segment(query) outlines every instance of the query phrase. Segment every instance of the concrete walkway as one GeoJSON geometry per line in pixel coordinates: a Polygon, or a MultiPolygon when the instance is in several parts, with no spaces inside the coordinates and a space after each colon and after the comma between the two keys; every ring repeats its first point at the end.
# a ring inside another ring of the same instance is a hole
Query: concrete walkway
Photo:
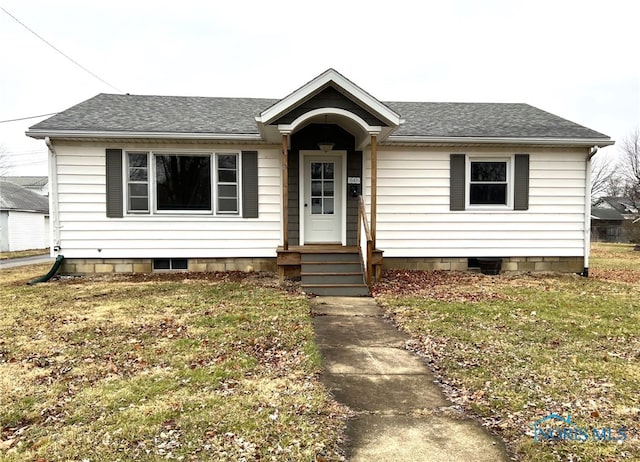
{"type": "Polygon", "coordinates": [[[417,356],[403,348],[408,337],[383,318],[381,309],[372,298],[320,297],[312,301],[315,334],[323,359],[323,381],[338,401],[350,407],[357,415],[349,421],[347,430],[348,444],[345,452],[351,462],[413,461],[447,462],[462,461],[509,461],[502,442],[493,437],[476,422],[466,418],[453,410],[435,383],[432,373],[417,356]]]}

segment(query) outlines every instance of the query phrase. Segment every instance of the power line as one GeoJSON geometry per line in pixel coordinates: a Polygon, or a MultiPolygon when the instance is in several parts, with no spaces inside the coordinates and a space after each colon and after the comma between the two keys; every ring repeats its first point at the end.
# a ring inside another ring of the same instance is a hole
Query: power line
{"type": "Polygon", "coordinates": [[[0,120],[0,123],[5,123],[19,121],[33,119],[42,117],[49,116],[57,114],[57,111],[53,113],[43,114],[34,116],[30,116],[26,117],[12,119],[0,120]]]}
{"type": "Polygon", "coordinates": [[[100,77],[79,63],[56,47],[48,41],[42,37],[29,27],[4,8],[5,7],[0,6],[0,8],[5,13],[46,44],[52,48],[67,59],[95,78],[99,80],[110,87],[114,89],[119,93],[124,93],[124,92],[100,77]]]}

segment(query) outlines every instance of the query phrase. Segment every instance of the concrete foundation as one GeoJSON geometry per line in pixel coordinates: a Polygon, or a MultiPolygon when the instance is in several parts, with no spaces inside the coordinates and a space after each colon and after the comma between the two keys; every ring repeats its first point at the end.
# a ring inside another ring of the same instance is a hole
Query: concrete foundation
{"type": "MultiPolygon", "coordinates": [[[[72,258],[64,260],[60,273],[74,275],[116,273],[153,273],[153,259],[76,259],[72,258]]],[[[583,257],[502,257],[502,272],[535,272],[550,271],[566,273],[578,273],[583,271],[583,257]]],[[[188,271],[200,272],[229,271],[266,271],[273,272],[277,271],[277,265],[276,258],[190,258],[188,262],[188,271]]],[[[468,258],[447,258],[411,257],[406,258],[386,257],[382,261],[382,269],[389,269],[464,271],[469,271],[468,258]]],[[[286,277],[294,277],[299,276],[299,272],[291,271],[286,277]]]]}
{"type": "MultiPolygon", "coordinates": [[[[533,272],[550,271],[566,273],[575,273],[582,272],[584,263],[583,257],[502,257],[502,272],[533,272]]],[[[468,258],[463,258],[453,257],[449,258],[411,257],[385,257],[383,260],[383,269],[435,270],[469,271],[468,258]]]]}
{"type": "MultiPolygon", "coordinates": [[[[153,273],[153,259],[71,259],[64,259],[60,273],[72,275],[117,273],[153,273]]],[[[259,272],[264,271],[276,272],[276,258],[196,258],[188,260],[188,271],[198,272],[231,271],[259,272]]]]}

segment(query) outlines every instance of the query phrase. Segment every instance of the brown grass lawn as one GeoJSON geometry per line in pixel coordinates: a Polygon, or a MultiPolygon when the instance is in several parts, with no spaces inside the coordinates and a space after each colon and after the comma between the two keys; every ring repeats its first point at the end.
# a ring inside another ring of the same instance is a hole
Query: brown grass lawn
{"type": "MultiPolygon", "coordinates": [[[[47,264],[0,271],[0,461],[197,460],[261,460],[288,461],[343,460],[339,446],[348,411],[336,404],[318,380],[321,360],[313,340],[308,301],[292,287],[280,289],[271,274],[175,274],[74,278],[27,286],[25,282],[48,271],[47,264]]],[[[452,272],[388,272],[373,292],[390,317],[413,337],[407,347],[423,357],[436,374],[450,399],[500,435],[521,461],[601,461],[640,460],[640,252],[633,252],[630,246],[598,244],[592,250],[591,278],[552,274],[486,276],[452,272]],[[625,438],[619,441],[534,441],[534,422],[555,412],[587,430],[612,428],[609,438],[625,438]]]]}
{"type": "Polygon", "coordinates": [[[27,286],[24,282],[47,271],[46,265],[2,271],[0,334],[0,460],[14,461],[209,460],[238,460],[311,461],[324,456],[328,460],[341,460],[339,446],[346,410],[337,406],[317,379],[320,369],[319,354],[313,342],[308,300],[291,289],[288,293],[278,287],[270,275],[206,274],[79,278],[27,286]]]}
{"type": "Polygon", "coordinates": [[[387,271],[384,279],[375,289],[376,297],[399,326],[411,334],[412,340],[408,347],[424,357],[438,376],[451,400],[474,414],[491,430],[504,438],[518,459],[528,461],[599,461],[640,460],[640,252],[633,252],[632,246],[598,244],[593,247],[590,279],[574,275],[547,274],[487,276],[465,273],[387,271]],[[534,441],[534,422],[552,413],[556,413],[589,432],[587,441],[583,442],[584,437],[534,441]],[[595,439],[592,430],[597,428],[600,436],[603,428],[612,428],[601,440],[595,439]]]}

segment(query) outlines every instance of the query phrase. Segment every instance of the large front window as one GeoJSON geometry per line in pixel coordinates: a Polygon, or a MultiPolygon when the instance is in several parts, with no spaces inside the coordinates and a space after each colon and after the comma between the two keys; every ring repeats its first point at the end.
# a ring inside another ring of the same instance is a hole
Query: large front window
{"type": "Polygon", "coordinates": [[[211,156],[177,155],[160,155],[155,155],[156,205],[157,211],[211,211],[211,156]]]}
{"type": "Polygon", "coordinates": [[[226,214],[239,214],[239,153],[199,153],[195,154],[140,152],[127,152],[127,209],[129,213],[159,213],[180,212],[226,214]]]}

